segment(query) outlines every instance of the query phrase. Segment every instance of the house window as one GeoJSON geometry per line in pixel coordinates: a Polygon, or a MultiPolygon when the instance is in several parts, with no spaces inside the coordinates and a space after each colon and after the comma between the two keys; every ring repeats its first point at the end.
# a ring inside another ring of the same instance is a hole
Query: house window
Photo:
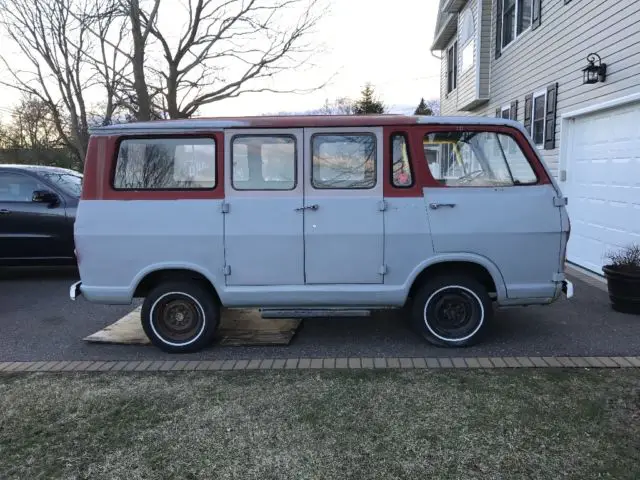
{"type": "Polygon", "coordinates": [[[518,0],[517,23],[517,34],[519,35],[525,31],[531,26],[533,10],[533,0],[518,0]]]}
{"type": "Polygon", "coordinates": [[[473,66],[474,62],[474,57],[475,43],[474,39],[475,33],[475,26],[473,14],[471,8],[467,8],[460,16],[460,27],[459,40],[461,47],[461,71],[464,72],[473,66]]]}
{"type": "Polygon", "coordinates": [[[501,118],[506,119],[510,119],[511,110],[511,106],[510,105],[506,105],[501,108],[501,118]]]}
{"type": "Polygon", "coordinates": [[[546,101],[546,90],[537,93],[533,96],[532,119],[532,137],[536,145],[544,145],[545,137],[545,123],[546,101]]]}
{"type": "Polygon", "coordinates": [[[447,55],[447,93],[449,93],[456,89],[457,85],[457,69],[458,55],[457,48],[458,44],[456,40],[448,50],[447,55]]]}
{"type": "Polygon", "coordinates": [[[506,47],[520,35],[531,27],[533,10],[533,0],[504,0],[502,15],[502,47],[506,47]]]}

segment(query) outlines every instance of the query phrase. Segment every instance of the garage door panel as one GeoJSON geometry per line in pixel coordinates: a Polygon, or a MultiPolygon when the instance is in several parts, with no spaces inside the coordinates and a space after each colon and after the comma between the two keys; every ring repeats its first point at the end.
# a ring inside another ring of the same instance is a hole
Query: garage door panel
{"type": "Polygon", "coordinates": [[[610,249],[634,242],[640,242],[640,103],[576,118],[573,122],[568,122],[568,129],[562,134],[568,143],[567,170],[567,183],[562,187],[569,199],[568,208],[573,227],[567,254],[569,260],[602,274],[601,266],[606,262],[605,255],[610,249]]]}
{"type": "Polygon", "coordinates": [[[602,249],[602,244],[601,242],[588,237],[582,237],[577,234],[574,238],[581,247],[575,251],[570,261],[571,261],[584,267],[594,271],[598,271],[603,263],[605,250],[602,249]]]}
{"type": "Polygon", "coordinates": [[[587,221],[579,221],[572,225],[572,235],[578,236],[595,240],[599,239],[603,239],[605,227],[601,225],[587,221]]]}
{"type": "MultiPolygon", "coordinates": [[[[640,220],[638,213],[640,209],[625,201],[603,200],[594,195],[586,198],[577,199],[573,202],[576,206],[575,210],[581,213],[572,218],[572,222],[577,223],[589,223],[619,230],[632,232],[638,229],[638,224],[640,220]]],[[[591,189],[594,193],[597,189],[591,189]]]]}
{"type": "Polygon", "coordinates": [[[572,179],[577,183],[582,184],[587,188],[592,185],[605,184],[604,176],[608,175],[609,167],[609,163],[605,161],[597,161],[592,161],[576,162],[576,170],[572,172],[572,179]]]}
{"type": "MultiPolygon", "coordinates": [[[[628,232],[636,237],[634,241],[640,243],[640,225],[640,205],[635,205],[631,208],[625,212],[626,220],[626,227],[628,232]]],[[[640,193],[636,193],[636,195],[640,195],[640,193]]]]}
{"type": "Polygon", "coordinates": [[[581,228],[576,233],[580,236],[590,239],[594,242],[598,242],[601,243],[603,248],[607,249],[617,245],[623,245],[629,242],[630,234],[629,230],[624,230],[607,227],[603,225],[591,224],[583,224],[581,228]]]}
{"type": "Polygon", "coordinates": [[[602,152],[596,152],[604,156],[599,158],[629,160],[631,160],[630,153],[636,151],[640,146],[640,141],[634,140],[619,140],[621,141],[609,142],[607,143],[606,148],[601,148],[602,152]]]}
{"type": "MultiPolygon", "coordinates": [[[[621,186],[617,187],[593,185],[589,185],[582,188],[583,192],[580,198],[586,201],[591,201],[596,204],[596,208],[603,203],[602,208],[609,208],[606,203],[611,203],[610,207],[613,208],[627,207],[631,208],[639,194],[638,189],[621,186]]],[[[598,212],[600,215],[604,212],[598,212]]]]}

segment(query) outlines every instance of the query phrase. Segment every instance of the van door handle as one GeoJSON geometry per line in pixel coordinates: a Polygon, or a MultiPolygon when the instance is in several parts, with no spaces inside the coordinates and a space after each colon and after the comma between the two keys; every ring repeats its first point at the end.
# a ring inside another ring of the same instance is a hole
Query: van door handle
{"type": "Polygon", "coordinates": [[[295,211],[302,211],[306,209],[313,210],[313,211],[318,210],[319,206],[318,204],[314,204],[306,206],[297,208],[296,207],[295,211]]]}
{"type": "Polygon", "coordinates": [[[7,215],[11,213],[11,211],[7,209],[0,209],[0,215],[7,215]]]}
{"type": "Polygon", "coordinates": [[[456,204],[452,203],[430,203],[429,206],[432,209],[437,209],[441,207],[448,207],[452,208],[456,206],[456,204]]]}

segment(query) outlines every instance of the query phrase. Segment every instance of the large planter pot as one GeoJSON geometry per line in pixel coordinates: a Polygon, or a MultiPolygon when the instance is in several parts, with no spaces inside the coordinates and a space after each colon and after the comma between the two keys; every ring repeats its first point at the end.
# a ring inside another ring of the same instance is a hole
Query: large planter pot
{"type": "Polygon", "coordinates": [[[612,307],[614,310],[625,313],[640,314],[640,269],[625,269],[608,265],[603,267],[608,286],[608,292],[612,307]]]}

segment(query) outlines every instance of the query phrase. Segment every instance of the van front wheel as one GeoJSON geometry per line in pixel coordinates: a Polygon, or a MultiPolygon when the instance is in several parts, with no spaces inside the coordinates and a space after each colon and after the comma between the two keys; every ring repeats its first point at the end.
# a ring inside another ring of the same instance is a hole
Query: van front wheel
{"type": "Polygon", "coordinates": [[[491,301],[486,289],[483,285],[472,277],[461,275],[449,275],[437,277],[425,283],[418,291],[415,297],[412,310],[412,320],[418,331],[431,343],[438,346],[457,347],[469,346],[477,342],[480,338],[493,315],[493,311],[491,301]]]}
{"type": "Polygon", "coordinates": [[[213,295],[197,282],[183,281],[175,281],[160,284],[151,290],[144,300],[141,313],[141,320],[144,331],[154,345],[164,351],[171,353],[186,353],[198,351],[209,345],[212,341],[219,322],[220,312],[219,306],[213,295]]]}

